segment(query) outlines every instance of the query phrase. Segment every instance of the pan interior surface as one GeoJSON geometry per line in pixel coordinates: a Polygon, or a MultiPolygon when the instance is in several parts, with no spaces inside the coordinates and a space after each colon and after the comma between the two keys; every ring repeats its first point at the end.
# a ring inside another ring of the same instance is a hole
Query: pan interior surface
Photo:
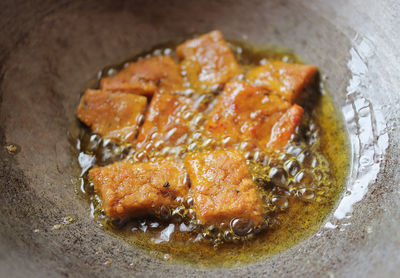
{"type": "Polygon", "coordinates": [[[399,128],[400,78],[398,68],[400,57],[397,46],[400,42],[398,31],[400,7],[395,1],[354,1],[350,4],[344,1],[316,1],[197,1],[101,1],[42,1],[38,3],[19,1],[5,1],[0,4],[1,39],[0,44],[0,130],[2,149],[0,156],[0,263],[2,272],[10,277],[58,277],[69,276],[73,277],[182,276],[313,276],[333,275],[338,277],[381,276],[394,277],[398,276],[400,233],[400,209],[397,166],[399,162],[399,128]],[[87,87],[87,81],[104,66],[131,56],[162,41],[181,39],[195,32],[205,32],[218,28],[229,38],[238,38],[259,45],[282,45],[293,49],[303,60],[316,65],[327,75],[326,86],[343,115],[350,140],[352,153],[347,189],[337,207],[325,224],[317,233],[291,248],[270,258],[240,267],[204,269],[189,265],[173,264],[159,260],[98,228],[91,218],[87,203],[75,192],[79,170],[68,136],[81,91],[87,87]]]}

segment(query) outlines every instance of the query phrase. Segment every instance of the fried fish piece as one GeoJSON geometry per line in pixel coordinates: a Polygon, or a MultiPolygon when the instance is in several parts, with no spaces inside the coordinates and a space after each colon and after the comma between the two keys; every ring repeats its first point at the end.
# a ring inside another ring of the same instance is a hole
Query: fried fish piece
{"type": "Polygon", "coordinates": [[[267,145],[267,149],[279,150],[285,147],[291,136],[295,131],[297,127],[301,121],[303,113],[303,108],[296,104],[292,105],[279,119],[274,125],[272,129],[269,141],[267,145]]]}
{"type": "Polygon", "coordinates": [[[267,151],[273,151],[283,148],[288,142],[295,129],[300,122],[303,114],[303,109],[296,105],[294,110],[290,103],[273,94],[269,94],[265,89],[253,86],[245,82],[237,81],[226,83],[223,93],[218,97],[218,101],[215,107],[211,112],[205,126],[205,130],[207,135],[217,139],[221,139],[229,137],[231,144],[239,143],[243,141],[251,144],[267,151]],[[296,116],[290,117],[285,116],[287,111],[291,111],[296,116]],[[280,138],[279,143],[275,141],[280,138]],[[276,123],[280,123],[279,128],[276,123]]]}
{"type": "Polygon", "coordinates": [[[192,103],[190,99],[186,97],[171,93],[156,93],[153,97],[146,115],[145,121],[139,133],[137,140],[137,149],[141,150],[150,142],[156,143],[154,142],[161,140],[168,146],[173,146],[184,143],[188,138],[190,130],[189,122],[185,116],[185,112],[189,112],[192,111],[192,103]]]}
{"type": "Polygon", "coordinates": [[[103,137],[123,141],[131,141],[135,139],[138,131],[141,117],[143,117],[147,105],[147,101],[146,97],[127,93],[113,93],[108,91],[87,89],[81,99],[77,112],[78,118],[85,124],[91,128],[93,132],[97,133],[103,137]]]}
{"type": "Polygon", "coordinates": [[[302,98],[302,93],[306,87],[308,87],[315,78],[318,71],[317,66],[289,63],[278,61],[273,61],[265,65],[256,67],[249,71],[246,76],[247,80],[255,86],[265,88],[270,92],[276,94],[291,103],[295,103],[302,98]]]}
{"type": "Polygon", "coordinates": [[[222,33],[216,30],[187,41],[177,47],[176,52],[179,58],[183,59],[182,67],[186,72],[188,79],[193,87],[197,90],[202,90],[220,86],[224,84],[236,75],[240,74],[241,71],[235,58],[231,50],[224,39],[222,33]]]}
{"type": "Polygon", "coordinates": [[[143,95],[149,96],[153,95],[156,90],[168,91],[182,88],[183,80],[180,73],[180,66],[169,56],[157,56],[155,57],[145,58],[132,63],[112,77],[105,77],[100,80],[100,88],[104,90],[116,91],[120,91],[143,95]]]}
{"type": "Polygon", "coordinates": [[[165,162],[151,163],[152,162],[141,163],[117,162],[104,167],[100,167],[94,168],[89,171],[89,179],[94,185],[95,191],[99,196],[102,202],[103,207],[107,216],[114,219],[122,218],[137,217],[147,215],[156,215],[160,213],[163,208],[169,209],[175,207],[180,203],[179,198],[186,198],[189,188],[186,173],[182,166],[174,162],[166,161],[165,162]]]}
{"type": "Polygon", "coordinates": [[[184,161],[187,170],[191,181],[191,189],[194,199],[194,205],[196,216],[202,224],[211,225],[219,225],[222,223],[230,224],[233,219],[244,219],[251,222],[254,226],[258,226],[263,220],[264,209],[261,195],[251,176],[244,157],[240,152],[232,150],[228,151],[220,150],[192,154],[187,156],[184,161]]]}

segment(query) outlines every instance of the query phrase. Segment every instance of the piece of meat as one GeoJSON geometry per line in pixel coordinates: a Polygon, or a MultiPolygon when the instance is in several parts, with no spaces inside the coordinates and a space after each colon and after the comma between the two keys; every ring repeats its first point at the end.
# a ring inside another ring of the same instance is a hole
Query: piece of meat
{"type": "Polygon", "coordinates": [[[244,82],[235,81],[227,83],[221,95],[219,96],[217,104],[210,114],[205,126],[206,133],[210,136],[217,139],[230,138],[230,144],[234,144],[243,141],[250,143],[264,150],[271,151],[280,149],[286,145],[291,135],[301,119],[302,113],[297,113],[296,121],[290,122],[291,118],[284,122],[292,128],[275,128],[276,123],[281,121],[280,119],[291,106],[289,102],[283,100],[278,96],[269,94],[265,89],[256,87],[244,82]],[[270,143],[270,140],[274,140],[279,137],[281,139],[280,143],[270,143]],[[273,139],[271,134],[273,131],[273,139]],[[284,133],[280,135],[279,132],[284,133]]]}
{"type": "Polygon", "coordinates": [[[172,162],[167,161],[156,163],[138,163],[132,164],[128,162],[119,162],[103,167],[94,168],[89,171],[89,179],[94,185],[95,191],[99,196],[102,202],[103,207],[107,216],[114,219],[121,218],[137,217],[147,215],[156,215],[163,213],[162,210],[169,209],[177,206],[180,202],[179,198],[185,198],[188,193],[188,185],[186,173],[182,166],[172,162]]]}
{"type": "Polygon", "coordinates": [[[295,104],[287,110],[279,119],[274,125],[272,129],[270,139],[267,145],[267,149],[282,149],[287,143],[290,139],[291,135],[295,132],[296,127],[298,126],[301,121],[303,114],[303,108],[300,106],[295,104]]]}
{"type": "Polygon", "coordinates": [[[166,146],[173,146],[184,143],[188,136],[190,129],[189,122],[185,116],[185,112],[189,112],[192,111],[192,103],[189,98],[175,94],[163,93],[156,93],[151,101],[144,124],[140,130],[137,140],[137,149],[142,150],[149,143],[154,143],[160,140],[162,140],[166,146]]]}
{"type": "Polygon", "coordinates": [[[316,66],[289,63],[278,61],[274,61],[265,65],[256,67],[247,73],[247,80],[256,86],[264,88],[271,92],[280,96],[291,103],[295,103],[302,97],[301,94],[304,90],[314,80],[318,70],[316,66]]]}
{"type": "Polygon", "coordinates": [[[129,65],[114,76],[102,78],[100,82],[100,88],[105,90],[116,91],[120,91],[144,95],[152,95],[157,89],[163,91],[163,90],[168,91],[182,88],[183,80],[180,74],[180,66],[169,56],[155,56],[157,57],[145,58],[140,60],[129,65]]]}
{"type": "Polygon", "coordinates": [[[229,224],[234,219],[240,219],[251,220],[254,226],[258,226],[264,219],[264,212],[263,201],[257,186],[253,181],[243,156],[240,152],[234,151],[224,151],[220,150],[201,153],[192,154],[186,157],[184,161],[187,170],[191,181],[191,189],[194,199],[194,206],[197,219],[203,224],[211,225],[229,224]]]}
{"type": "Polygon", "coordinates": [[[146,97],[132,94],[122,93],[114,93],[106,91],[88,89],[81,98],[77,113],[78,118],[85,124],[91,128],[93,132],[98,134],[105,138],[115,139],[121,141],[131,141],[135,139],[139,126],[141,117],[143,117],[147,105],[147,101],[146,97]]]}
{"type": "Polygon", "coordinates": [[[186,72],[189,81],[196,90],[205,90],[214,88],[222,85],[241,72],[239,67],[230,48],[225,41],[221,32],[219,31],[213,31],[208,33],[187,41],[177,47],[176,52],[179,58],[183,59],[182,67],[186,72]]]}

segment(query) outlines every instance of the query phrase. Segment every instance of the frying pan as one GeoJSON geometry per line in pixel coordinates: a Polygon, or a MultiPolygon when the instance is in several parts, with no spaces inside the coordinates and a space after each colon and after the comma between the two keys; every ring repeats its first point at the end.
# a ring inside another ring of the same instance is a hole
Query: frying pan
{"type": "Polygon", "coordinates": [[[395,0],[324,1],[320,0],[242,1],[40,1],[2,0],[0,4],[0,175],[0,277],[99,277],[164,276],[294,277],[398,277],[400,261],[399,135],[400,71],[400,3],[395,0]],[[173,264],[159,260],[100,229],[91,219],[88,203],[75,192],[79,170],[68,133],[81,92],[96,72],[106,65],[118,62],[160,42],[184,37],[195,32],[205,32],[219,28],[227,38],[247,40],[255,44],[282,45],[295,50],[304,61],[317,65],[326,76],[326,84],[342,114],[348,132],[352,155],[347,187],[335,209],[317,233],[289,249],[270,258],[239,267],[206,269],[188,265],[173,264]]]}

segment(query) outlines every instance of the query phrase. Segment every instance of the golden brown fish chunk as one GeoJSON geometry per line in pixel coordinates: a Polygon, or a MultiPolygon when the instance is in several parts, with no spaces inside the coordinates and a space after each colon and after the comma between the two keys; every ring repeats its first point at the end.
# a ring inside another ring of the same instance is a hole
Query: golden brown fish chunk
{"type": "Polygon", "coordinates": [[[151,101],[148,111],[146,115],[146,119],[140,131],[137,139],[138,145],[137,149],[141,150],[150,142],[154,143],[161,140],[165,145],[174,146],[185,142],[188,137],[190,129],[189,122],[185,117],[186,113],[192,111],[192,103],[190,99],[186,97],[174,94],[164,93],[156,93],[151,101]]]}
{"type": "Polygon", "coordinates": [[[296,127],[298,126],[301,121],[303,114],[303,108],[300,106],[295,104],[289,108],[279,119],[274,125],[272,129],[270,139],[267,145],[267,148],[272,150],[281,149],[285,146],[290,139],[291,135],[295,132],[296,127]]]}
{"type": "Polygon", "coordinates": [[[156,56],[158,57],[145,58],[136,62],[132,63],[114,76],[102,78],[100,82],[100,88],[105,90],[116,91],[121,91],[144,95],[152,95],[158,89],[167,91],[181,88],[182,86],[183,80],[180,74],[180,66],[169,56],[156,56]]]}
{"type": "Polygon", "coordinates": [[[182,68],[186,71],[188,79],[195,89],[200,90],[210,87],[222,85],[238,74],[240,74],[240,69],[231,50],[225,41],[221,32],[219,31],[213,31],[208,33],[187,41],[177,47],[176,52],[179,58],[184,59],[182,63],[182,68]]]}
{"type": "Polygon", "coordinates": [[[304,90],[314,79],[317,73],[317,67],[310,65],[295,64],[278,61],[274,61],[265,65],[256,67],[247,73],[247,78],[253,85],[264,88],[282,97],[291,103],[297,102],[301,96],[301,94],[304,90]]]}
{"type": "Polygon", "coordinates": [[[220,150],[189,155],[185,159],[185,166],[188,172],[191,183],[191,189],[194,199],[194,205],[196,216],[202,224],[209,224],[218,225],[222,223],[230,224],[233,219],[242,219],[251,220],[254,226],[258,226],[263,220],[264,207],[262,198],[256,184],[253,181],[243,155],[236,151],[224,151],[220,150]]]}
{"type": "Polygon", "coordinates": [[[121,218],[136,217],[146,215],[159,214],[162,207],[169,208],[176,207],[179,203],[178,198],[185,198],[188,193],[188,185],[186,175],[183,167],[173,162],[147,163],[138,163],[132,164],[128,162],[119,162],[103,167],[94,168],[89,171],[89,179],[94,185],[95,190],[102,201],[103,207],[107,216],[111,218],[121,218]]]}
{"type": "Polygon", "coordinates": [[[249,142],[262,149],[267,150],[273,150],[280,149],[286,145],[299,122],[303,113],[300,106],[296,111],[296,118],[289,117],[285,122],[288,128],[282,127],[275,127],[277,122],[283,122],[282,118],[291,106],[291,104],[275,95],[271,95],[264,89],[255,87],[245,82],[234,81],[227,83],[222,93],[218,99],[218,103],[212,111],[206,124],[205,129],[210,137],[221,139],[229,137],[232,144],[244,141],[249,142]],[[272,143],[278,136],[282,140],[278,143],[272,143]]]}
{"type": "Polygon", "coordinates": [[[140,118],[143,117],[147,104],[147,98],[142,96],[124,93],[114,93],[106,91],[88,89],[82,97],[77,112],[78,118],[85,124],[91,128],[93,132],[97,133],[103,137],[123,141],[132,141],[137,134],[140,122],[140,118]]]}

